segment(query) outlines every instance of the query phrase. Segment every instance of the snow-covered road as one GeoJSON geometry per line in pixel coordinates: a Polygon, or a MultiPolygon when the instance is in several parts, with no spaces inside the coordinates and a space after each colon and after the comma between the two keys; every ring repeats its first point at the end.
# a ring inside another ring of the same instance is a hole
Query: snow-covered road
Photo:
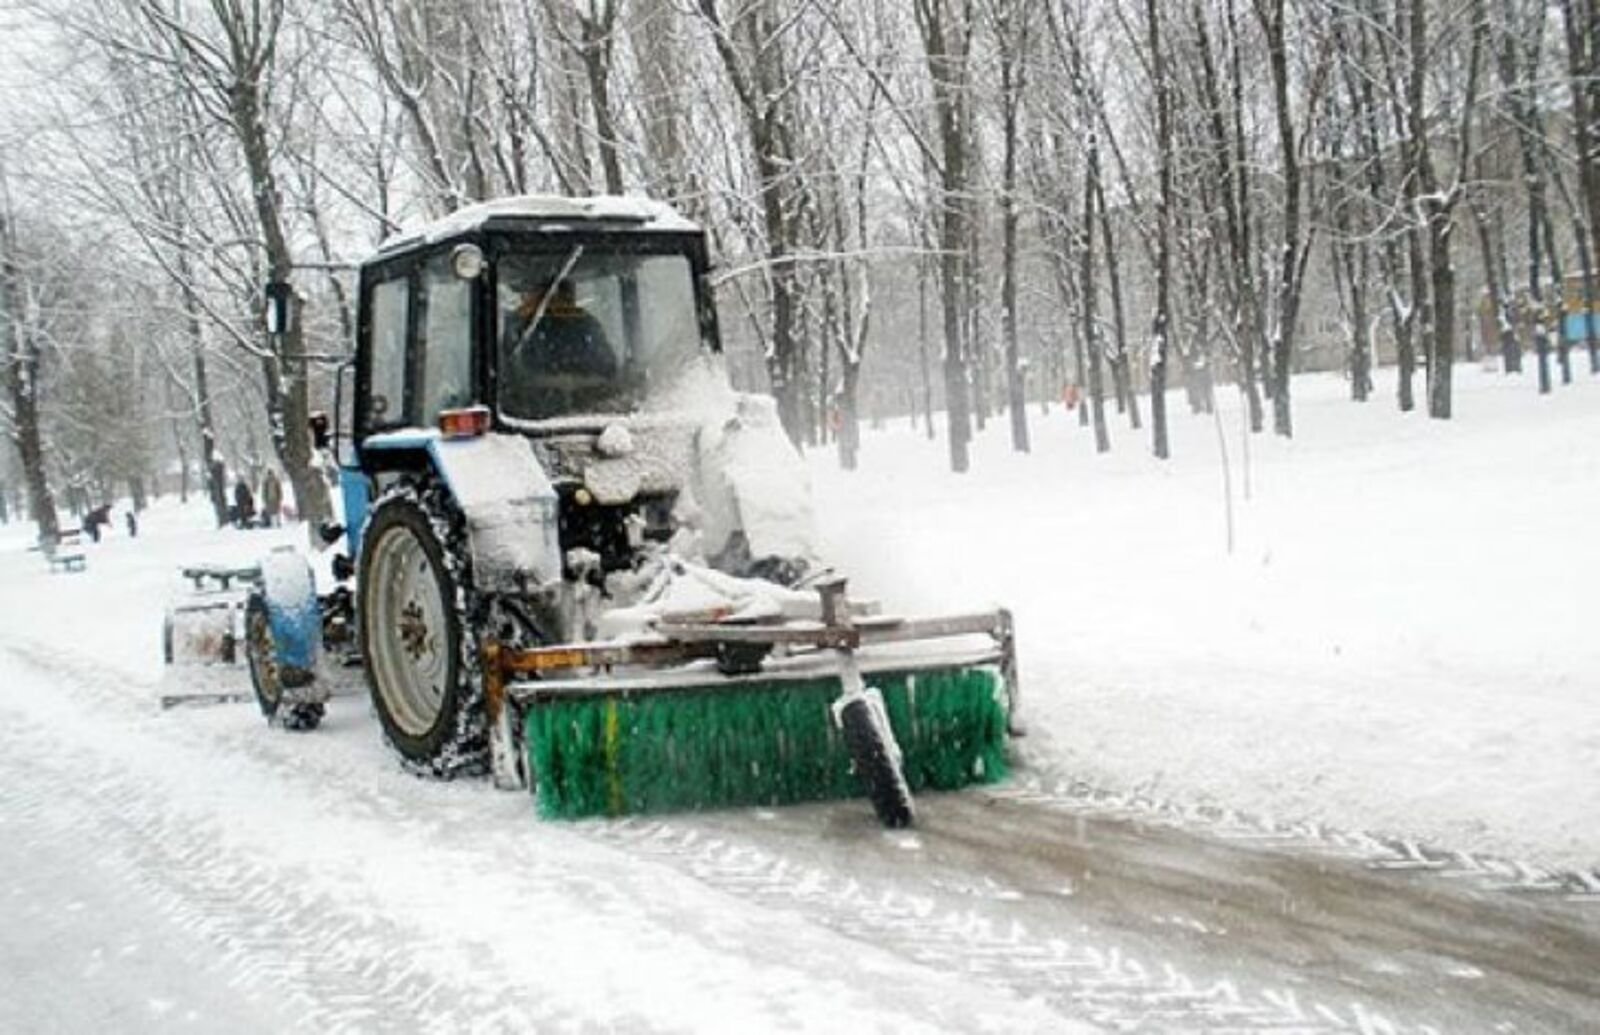
{"type": "MultiPolygon", "coordinates": [[[[137,694],[101,666],[8,645],[0,655],[0,793],[6,825],[51,832],[49,853],[79,852],[105,887],[156,912],[158,937],[199,938],[210,951],[210,972],[174,976],[172,999],[199,1013],[221,973],[243,1003],[266,1002],[308,1030],[420,1030],[835,1031],[893,1020],[897,1030],[1060,1030],[1061,1018],[1018,998],[984,992],[831,929],[731,901],[722,890],[639,859],[584,827],[539,824],[526,797],[496,793],[481,783],[434,785],[416,781],[387,762],[364,703],[344,700],[317,735],[295,736],[266,730],[250,706],[155,713],[151,694],[137,694]]],[[[61,1030],[50,984],[22,980],[15,987],[40,999],[20,1012],[24,1030],[61,1030]]],[[[76,914],[82,901],[70,883],[34,905],[76,914]]],[[[98,927],[109,948],[129,935],[116,911],[98,927]]],[[[49,954],[37,954],[19,973],[59,966],[49,954]]],[[[203,1027],[216,1030],[219,1018],[201,1014],[203,1027]]],[[[60,949],[82,951],[70,936],[60,949]]]]}
{"type": "Polygon", "coordinates": [[[1114,1029],[1360,1031],[1584,1030],[1600,1023],[1600,904],[1485,889],[1488,882],[1374,868],[1302,845],[1261,849],[1252,840],[1121,818],[1020,784],[994,792],[926,798],[915,833],[883,833],[859,803],[557,826],[536,821],[527,800],[472,784],[422,784],[388,765],[360,699],[338,698],[324,730],[305,737],[265,729],[248,704],[161,713],[98,665],[11,643],[0,649],[0,852],[21,874],[6,903],[5,963],[15,982],[0,1017],[7,1031],[319,1030],[1071,1031],[1079,1022],[1114,1029]]]}

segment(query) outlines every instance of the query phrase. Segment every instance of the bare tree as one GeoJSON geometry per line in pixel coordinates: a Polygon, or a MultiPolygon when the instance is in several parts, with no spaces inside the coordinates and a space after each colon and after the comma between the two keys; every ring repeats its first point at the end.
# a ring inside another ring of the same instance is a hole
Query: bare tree
{"type": "Polygon", "coordinates": [[[969,264],[974,206],[970,182],[971,100],[968,79],[974,21],[972,0],[914,0],[914,10],[924,49],[931,86],[940,152],[931,164],[939,179],[937,190],[941,288],[944,341],[944,382],[951,469],[964,473],[970,466],[971,419],[969,389],[969,368],[963,324],[968,315],[973,276],[969,264]]]}
{"type": "Polygon", "coordinates": [[[1256,14],[1264,34],[1278,143],[1279,173],[1282,181],[1281,238],[1276,282],[1277,302],[1270,343],[1270,376],[1274,429],[1278,435],[1293,436],[1290,394],[1290,378],[1295,337],[1301,304],[1300,289],[1311,237],[1303,236],[1301,142],[1291,107],[1285,0],[1253,0],[1256,14]]]}
{"type": "MultiPolygon", "coordinates": [[[[270,108],[280,30],[284,27],[285,0],[264,0],[246,7],[216,0],[207,7],[209,18],[191,21],[156,0],[105,0],[129,14],[129,20],[104,23],[97,36],[105,45],[172,71],[206,113],[228,130],[240,155],[250,188],[251,210],[266,278],[287,283],[294,280],[295,261],[291,248],[288,221],[274,165],[274,143],[270,135],[270,108]],[[119,23],[127,31],[142,31],[162,45],[159,51],[142,46],[140,37],[115,34],[119,23]]],[[[327,483],[312,466],[311,445],[306,429],[309,415],[308,376],[301,324],[297,318],[285,333],[261,344],[261,370],[273,447],[291,482],[301,515],[314,523],[331,514],[327,483]]]]}
{"type": "Polygon", "coordinates": [[[1165,398],[1172,317],[1171,291],[1172,211],[1174,199],[1173,166],[1174,139],[1171,86],[1161,31],[1163,21],[1156,0],[1145,0],[1145,25],[1156,114],[1156,139],[1158,178],[1156,205],[1156,297],[1151,330],[1152,341],[1150,371],[1152,449],[1156,458],[1167,459],[1170,454],[1165,398]]]}
{"type": "Polygon", "coordinates": [[[41,325],[47,314],[46,296],[52,289],[49,278],[24,253],[24,244],[13,213],[11,193],[0,166],[0,324],[6,333],[0,344],[0,359],[4,359],[5,405],[0,410],[0,427],[19,455],[29,508],[42,542],[57,539],[60,529],[55,497],[47,472],[42,425],[42,337],[47,330],[41,325]]]}
{"type": "Polygon", "coordinates": [[[1251,166],[1245,151],[1242,46],[1233,0],[1226,0],[1222,27],[1227,59],[1227,102],[1224,98],[1222,63],[1213,45],[1207,14],[1199,0],[1194,0],[1191,15],[1200,74],[1198,96],[1203,105],[1206,141],[1207,176],[1214,174],[1227,248],[1229,276],[1225,280],[1239,387],[1245,398],[1251,430],[1260,431],[1263,423],[1262,405],[1256,378],[1257,363],[1265,344],[1261,340],[1262,325],[1250,191],[1251,166]]]}
{"type": "Polygon", "coordinates": [[[1019,116],[1026,86],[1033,7],[1031,0],[991,0],[990,7],[1000,74],[999,93],[1003,155],[1000,200],[1002,231],[1002,272],[1001,305],[1009,418],[1013,449],[1019,452],[1030,452],[1024,373],[1018,334],[1018,233],[1019,229],[1018,188],[1019,116]]]}
{"type": "Polygon", "coordinates": [[[1597,243],[1595,231],[1600,225],[1600,133],[1600,61],[1600,12],[1596,11],[1594,0],[1560,0],[1566,45],[1573,134],[1585,220],[1579,232],[1582,260],[1586,343],[1589,355],[1591,373],[1600,373],[1600,330],[1594,315],[1597,302],[1596,277],[1591,258],[1597,243]]]}
{"type": "Polygon", "coordinates": [[[765,243],[765,268],[771,316],[771,335],[766,357],[767,370],[782,422],[792,441],[799,443],[805,436],[801,397],[804,391],[802,342],[796,334],[797,290],[794,256],[801,226],[802,187],[797,178],[798,151],[790,104],[800,73],[787,65],[784,38],[797,22],[782,15],[776,0],[764,0],[746,5],[733,22],[725,21],[717,0],[699,0],[699,12],[711,31],[713,42],[740,110],[755,171],[765,243]]]}

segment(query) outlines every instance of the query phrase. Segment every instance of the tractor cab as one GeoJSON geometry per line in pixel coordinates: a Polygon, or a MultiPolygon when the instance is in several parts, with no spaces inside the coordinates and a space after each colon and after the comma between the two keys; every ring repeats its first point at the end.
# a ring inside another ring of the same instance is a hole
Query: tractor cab
{"type": "Polygon", "coordinates": [[[664,205],[623,198],[572,199],[532,196],[473,205],[419,231],[390,239],[361,269],[353,428],[355,442],[395,429],[437,427],[442,413],[482,406],[496,429],[533,433],[637,411],[647,396],[665,387],[699,356],[719,349],[713,308],[704,287],[707,257],[703,232],[664,205]]]}
{"type": "MultiPolygon", "coordinates": [[[[547,547],[540,581],[575,575],[571,558],[597,563],[600,574],[634,568],[643,541],[666,542],[680,528],[673,512],[692,490],[684,482],[705,410],[679,406],[684,398],[735,405],[722,368],[715,313],[707,287],[708,258],[704,232],[664,204],[635,198],[526,196],[482,203],[390,240],[361,266],[353,397],[339,406],[342,493],[350,559],[359,558],[368,509],[394,480],[435,475],[455,489],[450,461],[463,454],[453,443],[470,436],[522,439],[532,457],[511,469],[537,469],[558,503],[559,542],[547,547]]],[[[736,531],[737,516],[713,500],[710,530],[722,550],[736,531]]]]}

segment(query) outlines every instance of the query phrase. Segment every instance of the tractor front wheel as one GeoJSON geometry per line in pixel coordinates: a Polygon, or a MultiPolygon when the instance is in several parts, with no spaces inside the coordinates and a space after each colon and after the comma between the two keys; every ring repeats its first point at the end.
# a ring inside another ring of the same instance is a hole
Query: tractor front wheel
{"type": "Polygon", "coordinates": [[[325,707],[323,703],[286,701],[284,692],[307,685],[313,677],[313,673],[287,668],[279,663],[267,603],[258,596],[252,595],[247,602],[245,617],[245,646],[252,684],[259,707],[270,724],[297,731],[308,731],[316,728],[324,717],[325,707]]]}
{"type": "Polygon", "coordinates": [[[357,590],[361,647],[372,697],[386,736],[408,767],[428,775],[447,777],[484,771],[489,747],[477,636],[470,617],[474,600],[464,522],[440,486],[402,484],[390,490],[375,504],[363,540],[357,590]]]}

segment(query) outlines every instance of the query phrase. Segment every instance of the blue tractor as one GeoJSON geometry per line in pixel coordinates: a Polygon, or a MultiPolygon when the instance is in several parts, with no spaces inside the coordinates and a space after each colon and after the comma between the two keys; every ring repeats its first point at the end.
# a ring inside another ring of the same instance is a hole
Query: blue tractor
{"type": "MultiPolygon", "coordinates": [[[[325,648],[361,660],[384,736],[410,770],[443,778],[489,770],[512,786],[544,781],[549,797],[581,768],[599,769],[597,811],[624,811],[621,744],[643,729],[645,700],[699,701],[695,728],[712,737],[737,689],[763,701],[826,677],[829,716],[886,821],[910,821],[902,757],[874,673],[924,671],[922,661],[876,659],[874,646],[962,636],[983,641],[965,655],[940,657],[941,671],[994,670],[986,695],[1008,715],[1016,693],[1009,618],[1003,611],[916,622],[872,616],[816,558],[805,465],[784,434],[771,398],[734,393],[723,368],[704,232],[667,206],[639,199],[528,196],[479,204],[387,242],[361,266],[354,365],[342,374],[332,421],[313,422],[318,448],[336,467],[344,521],[323,530],[336,586],[315,587],[308,560],[289,550],[271,554],[244,608],[243,640],[258,703],[272,723],[297,730],[318,726],[329,698],[320,655],[325,648]],[[578,713],[535,729],[533,714],[550,701],[591,710],[595,733],[581,733],[578,713]]],[[[283,289],[269,292],[269,324],[289,317],[283,289]]],[[[713,768],[732,765],[724,745],[707,755],[713,768]]],[[[795,738],[779,729],[769,749],[782,752],[795,738]]],[[[715,738],[757,740],[762,734],[717,732],[715,738]]]]}

